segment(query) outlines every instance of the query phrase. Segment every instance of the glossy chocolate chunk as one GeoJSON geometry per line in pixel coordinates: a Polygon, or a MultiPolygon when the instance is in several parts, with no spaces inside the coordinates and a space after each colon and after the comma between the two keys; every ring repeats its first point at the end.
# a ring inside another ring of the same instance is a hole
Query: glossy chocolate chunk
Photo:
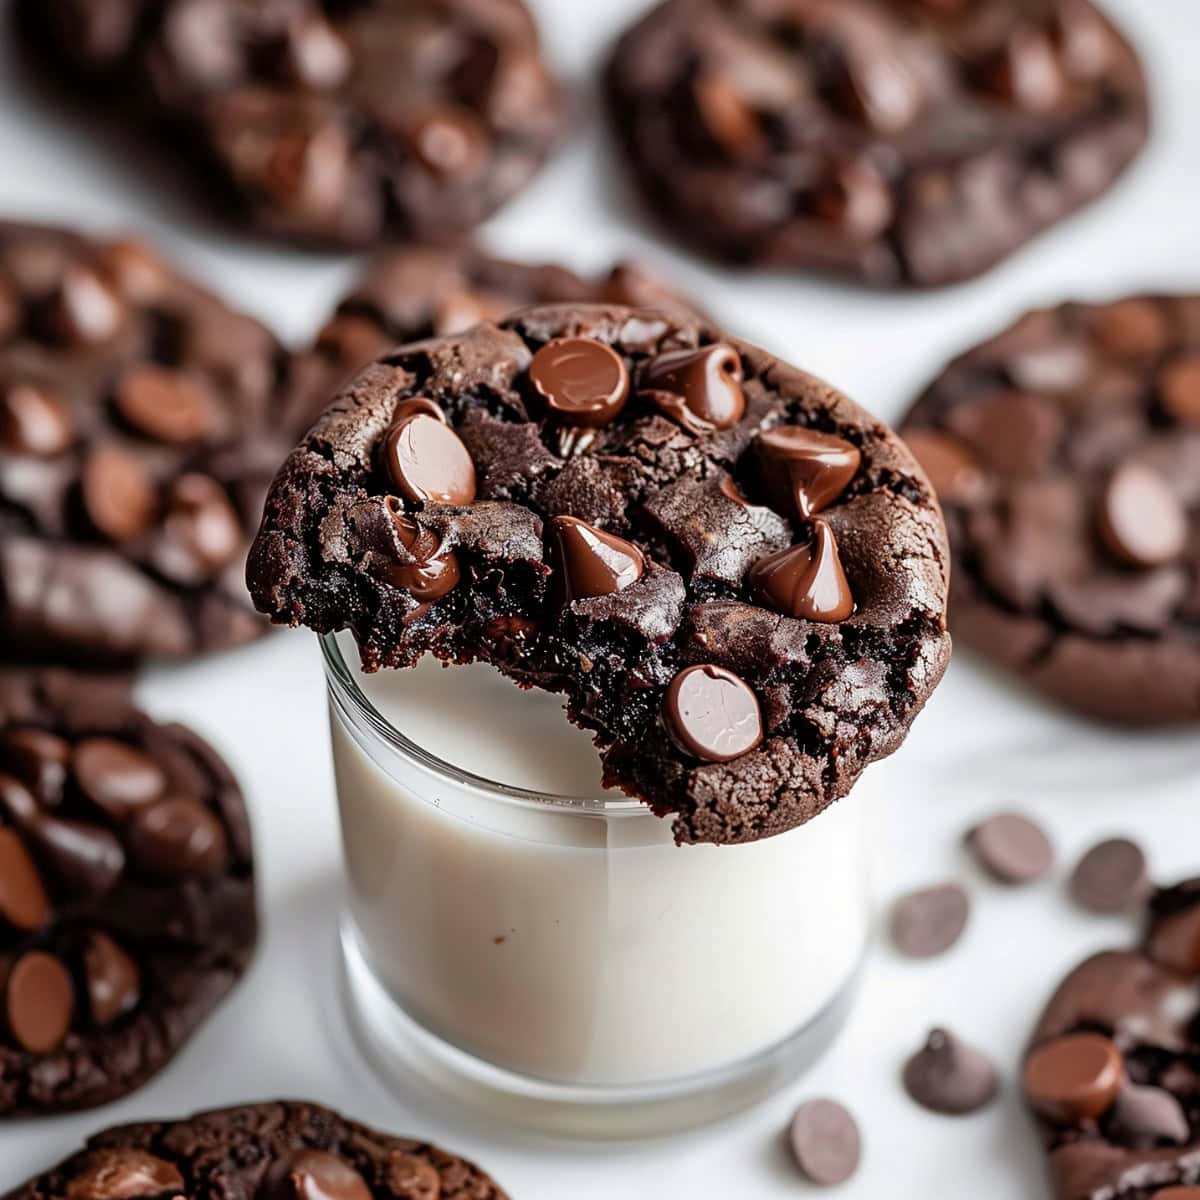
{"type": "Polygon", "coordinates": [[[410,502],[422,504],[431,502],[454,505],[472,504],[476,494],[476,473],[470,455],[456,433],[445,422],[421,411],[401,418],[391,429],[384,444],[384,460],[391,481],[410,502]]]}
{"type": "Polygon", "coordinates": [[[56,392],[47,387],[31,383],[12,382],[0,388],[0,448],[11,453],[49,458],[66,450],[74,438],[69,411],[56,392]]]}
{"type": "Polygon", "coordinates": [[[81,1170],[71,1178],[66,1187],[66,1200],[148,1200],[162,1196],[185,1195],[186,1187],[179,1169],[170,1163],[139,1148],[95,1150],[86,1156],[81,1170]]]}
{"type": "Polygon", "coordinates": [[[812,523],[812,541],[795,545],[767,556],[754,564],[747,577],[748,585],[761,602],[774,610],[796,618],[820,622],[836,622],[844,620],[854,612],[854,599],[844,572],[833,533],[826,522],[818,519],[812,523]]]}
{"type": "Polygon", "coordinates": [[[162,768],[152,757],[125,741],[109,737],[90,737],[76,743],[70,763],[76,780],[86,797],[119,823],[126,821],[140,809],[158,800],[166,788],[166,777],[162,768]]]}
{"type": "Polygon", "coordinates": [[[146,364],[132,368],[123,375],[116,387],[116,405],[121,416],[132,429],[153,440],[170,445],[184,445],[200,440],[218,429],[219,414],[216,404],[205,386],[181,371],[146,364]]]}
{"type": "Polygon", "coordinates": [[[120,878],[125,865],[125,854],[120,841],[112,832],[89,822],[62,818],[47,813],[40,814],[30,821],[23,833],[54,881],[57,888],[75,900],[96,900],[108,893],[120,878]]]}
{"type": "Polygon", "coordinates": [[[612,348],[597,340],[584,337],[570,337],[553,340],[535,354],[529,368],[529,380],[551,415],[567,424],[595,428],[603,427],[613,420],[626,404],[630,389],[629,373],[624,361],[612,348]]]}
{"type": "Polygon", "coordinates": [[[416,561],[411,563],[387,563],[380,572],[382,578],[393,585],[405,589],[420,603],[432,603],[440,599],[456,587],[462,576],[457,556],[451,551],[442,551],[441,540],[437,535],[421,526],[404,512],[401,502],[396,497],[389,497],[385,502],[400,540],[416,561]]]}
{"type": "Polygon", "coordinates": [[[742,419],[746,405],[743,387],[744,370],[739,353],[730,345],[719,343],[690,350],[669,351],[654,358],[644,367],[639,376],[639,392],[649,396],[660,409],[691,433],[702,434],[731,427],[742,419]]]}
{"type": "Polygon", "coordinates": [[[133,859],[142,870],[154,875],[212,877],[224,871],[228,860],[228,839],[224,827],[208,809],[191,799],[168,798],[138,811],[131,820],[128,833],[128,848],[133,859]]]}
{"type": "Polygon", "coordinates": [[[553,518],[551,525],[554,534],[566,602],[588,597],[606,595],[623,590],[641,578],[645,571],[645,557],[635,545],[576,518],[564,515],[553,518]]]}
{"type": "Polygon", "coordinates": [[[758,435],[755,446],[765,485],[772,496],[777,507],[806,519],[822,511],[839,498],[857,474],[862,456],[858,448],[836,436],[798,426],[779,426],[758,435]]]}
{"type": "Polygon", "coordinates": [[[1038,1047],[1027,1058],[1024,1071],[1024,1084],[1027,1096],[1038,1112],[1049,1119],[1064,1123],[1098,1117],[1109,1109],[1126,1082],[1124,1063],[1119,1049],[1110,1039],[1094,1033],[1079,1033],[1063,1036],[1038,1047]]]}
{"type": "Polygon", "coordinates": [[[49,921],[51,913],[49,901],[42,879],[20,836],[11,829],[0,827],[0,919],[17,930],[30,931],[40,929],[49,921]]]}
{"type": "Polygon", "coordinates": [[[1187,544],[1188,524],[1186,513],[1169,484],[1152,469],[1134,464],[1127,464],[1117,468],[1104,487],[1097,512],[1097,526],[1106,547],[1118,562],[1134,568],[1147,569],[1171,563],[1181,556],[1187,544]]]}
{"type": "Polygon", "coordinates": [[[104,537],[116,543],[128,542],[140,536],[152,523],[157,505],[154,487],[141,461],[132,454],[116,445],[99,445],[91,451],[84,463],[80,483],[83,506],[93,526],[104,537]]]}
{"type": "Polygon", "coordinates": [[[985,1054],[943,1029],[933,1029],[921,1049],[908,1060],[903,1071],[904,1086],[910,1097],[923,1108],[946,1115],[964,1115],[978,1111],[990,1104],[999,1091],[999,1078],[993,1063],[985,1054]]]}
{"type": "Polygon", "coordinates": [[[14,1040],[29,1053],[39,1055],[51,1052],[61,1044],[69,1029],[74,1007],[74,988],[69,974],[62,962],[52,954],[37,950],[22,955],[11,967],[4,985],[4,1008],[7,1028],[14,1040]]]}
{"type": "Polygon", "coordinates": [[[663,716],[671,736],[686,753],[708,762],[728,762],[759,746],[763,736],[761,709],[755,693],[740,677],[725,669],[709,663],[687,668],[676,675],[668,688],[663,707],[663,716]]]}
{"type": "Polygon", "coordinates": [[[361,1175],[343,1159],[329,1152],[310,1149],[303,1149],[286,1154],[274,1162],[268,1170],[263,1182],[262,1193],[264,1200],[372,1200],[372,1193],[361,1175]]]}
{"type": "Polygon", "coordinates": [[[84,954],[85,975],[89,1008],[92,1019],[98,1026],[106,1027],[136,1007],[140,999],[141,975],[138,965],[109,935],[94,929],[88,934],[84,954]]]}
{"type": "Polygon", "coordinates": [[[857,1172],[862,1152],[861,1137],[857,1123],[848,1110],[838,1102],[827,1099],[817,1099],[804,1102],[795,1113],[788,1129],[788,1141],[794,1161],[805,1178],[812,1183],[825,1187],[843,1183],[857,1172]]]}

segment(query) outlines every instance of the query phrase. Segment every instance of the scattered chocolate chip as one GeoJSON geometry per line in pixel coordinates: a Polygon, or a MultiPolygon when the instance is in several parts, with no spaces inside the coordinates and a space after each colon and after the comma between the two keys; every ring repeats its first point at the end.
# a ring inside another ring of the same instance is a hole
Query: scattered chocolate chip
{"type": "Polygon", "coordinates": [[[205,806],[191,799],[170,798],[139,810],[130,821],[127,844],[129,851],[136,863],[146,872],[155,875],[195,875],[203,877],[215,876],[225,869],[228,859],[228,839],[223,825],[205,806]]]}
{"type": "Polygon", "coordinates": [[[476,496],[476,473],[470,455],[456,432],[441,420],[422,412],[415,412],[393,425],[384,443],[385,462],[392,482],[410,502],[422,504],[432,502],[451,505],[470,505],[476,496]]]}
{"type": "Polygon", "coordinates": [[[1126,910],[1143,896],[1147,883],[1147,865],[1145,855],[1140,846],[1127,838],[1114,838],[1100,842],[1085,853],[1074,869],[1069,884],[1071,895],[1081,907],[1096,913],[1114,913],[1126,910]]]}
{"type": "Polygon", "coordinates": [[[1118,1094],[1109,1118],[1109,1128],[1121,1143],[1132,1148],[1145,1149],[1154,1148],[1162,1144],[1183,1145],[1189,1140],[1190,1130],[1187,1118],[1179,1101],[1169,1092],[1161,1088],[1127,1083],[1118,1094]]]}
{"type": "Polygon", "coordinates": [[[761,709],[755,693],[741,678],[726,669],[710,664],[688,667],[677,674],[668,688],[663,707],[666,726],[673,739],[684,752],[706,761],[725,762],[738,758],[760,744],[763,734],[761,709]]]}
{"type": "Polygon", "coordinates": [[[844,620],[853,613],[855,604],[842,566],[833,532],[825,521],[818,519],[812,523],[812,540],[768,555],[754,564],[747,576],[748,585],[762,603],[789,616],[817,622],[836,622],[844,620]]]}
{"type": "Polygon", "coordinates": [[[794,1159],[801,1172],[810,1182],[823,1186],[831,1186],[845,1182],[857,1171],[861,1158],[861,1138],[856,1121],[845,1107],[833,1100],[815,1099],[804,1103],[796,1110],[789,1128],[789,1141],[794,1159]]]}
{"type": "Polygon", "coordinates": [[[285,1154],[274,1162],[266,1173],[260,1194],[267,1200],[372,1200],[372,1194],[362,1176],[337,1155],[323,1151],[303,1149],[285,1154]]]}
{"type": "Polygon", "coordinates": [[[892,939],[897,948],[908,957],[927,958],[942,954],[957,942],[965,929],[969,914],[969,898],[965,888],[952,882],[912,892],[900,898],[893,907],[891,925],[892,939]]]}
{"type": "Polygon", "coordinates": [[[58,958],[43,951],[30,951],[17,960],[8,975],[5,988],[5,1013],[7,1028],[15,1040],[29,1053],[40,1055],[48,1054],[59,1046],[69,1031],[74,1004],[73,985],[68,971],[58,958]]]}
{"type": "Polygon", "coordinates": [[[982,867],[998,881],[1013,884],[1029,883],[1044,877],[1054,865],[1054,853],[1052,845],[1043,830],[1028,818],[1014,813],[1001,813],[988,818],[968,833],[967,842],[982,867]]]}
{"type": "Polygon", "coordinates": [[[553,518],[551,524],[555,539],[566,601],[609,594],[623,590],[642,577],[645,570],[645,557],[634,544],[571,516],[561,515],[553,518]]]}
{"type": "Polygon", "coordinates": [[[1163,367],[1159,380],[1159,390],[1163,409],[1169,417],[1180,424],[1188,426],[1200,426],[1200,354],[1192,354],[1172,361],[1163,367]]]}
{"type": "Polygon", "coordinates": [[[0,827],[0,919],[12,927],[26,932],[42,928],[50,919],[51,911],[48,897],[40,875],[21,837],[11,829],[0,827]]]}
{"type": "Polygon", "coordinates": [[[740,355],[732,346],[719,343],[695,349],[683,349],[664,353],[651,360],[641,371],[638,393],[648,395],[659,408],[693,434],[702,434],[734,426],[744,416],[746,403],[742,385],[744,373],[740,355]]]}
{"type": "Polygon", "coordinates": [[[75,778],[84,795],[115,820],[122,823],[130,819],[136,812],[159,799],[166,788],[166,777],[161,767],[149,755],[125,742],[109,737],[92,737],[80,741],[75,747],[71,761],[75,778]]]}
{"type": "Polygon", "coordinates": [[[1189,530],[1186,512],[1168,483],[1155,471],[1139,464],[1126,463],[1112,474],[1103,490],[1097,514],[1097,525],[1104,544],[1117,561],[1130,567],[1147,569],[1173,562],[1180,557],[1187,545],[1189,530]]]}
{"type": "Polygon", "coordinates": [[[40,803],[48,807],[55,807],[61,801],[72,751],[65,740],[47,731],[31,727],[10,730],[0,738],[0,759],[13,774],[32,789],[40,803]]]}
{"type": "Polygon", "coordinates": [[[84,463],[80,480],[81,495],[86,514],[98,532],[113,542],[125,542],[138,537],[148,529],[153,519],[157,503],[154,487],[140,460],[132,454],[113,444],[100,444],[91,449],[84,463]]]}
{"type": "Polygon", "coordinates": [[[106,1027],[136,1007],[141,995],[141,973],[136,963],[113,939],[103,932],[93,930],[87,936],[84,952],[84,964],[89,1006],[93,1022],[101,1027],[106,1027]]]}
{"type": "Polygon", "coordinates": [[[66,1187],[66,1200],[146,1200],[151,1197],[182,1195],[186,1192],[185,1182],[175,1166],[147,1152],[129,1148],[94,1150],[85,1157],[83,1168],[71,1178],[66,1187]]]}
{"type": "Polygon", "coordinates": [[[985,489],[984,475],[976,459],[964,443],[951,435],[931,430],[914,429],[905,432],[904,441],[926,473],[939,499],[945,504],[969,506],[981,498],[985,489]]]}
{"type": "Polygon", "coordinates": [[[1034,1049],[1027,1058],[1024,1071],[1025,1089],[1031,1103],[1047,1119],[1063,1123],[1098,1117],[1109,1109],[1126,1083],[1124,1063],[1119,1049],[1110,1039],[1094,1033],[1077,1033],[1062,1036],[1034,1049]]]}
{"type": "Polygon", "coordinates": [[[835,436],[800,426],[780,426],[759,434],[755,446],[764,483],[781,511],[806,519],[824,510],[843,493],[855,476],[861,463],[861,452],[849,442],[835,436]]]}
{"type": "Polygon", "coordinates": [[[57,455],[69,447],[73,438],[71,417],[58,394],[49,388],[31,383],[12,383],[0,389],[0,448],[13,453],[44,457],[57,455]]]}
{"type": "Polygon", "coordinates": [[[150,364],[141,364],[126,371],[117,384],[115,402],[122,419],[134,430],[160,443],[175,446],[186,445],[210,435],[218,428],[220,419],[213,397],[205,386],[184,372],[150,364]]]}
{"type": "Polygon", "coordinates": [[[979,1050],[965,1043],[944,1029],[933,1029],[923,1047],[907,1061],[903,1071],[904,1086],[910,1097],[919,1105],[931,1111],[948,1115],[967,1115],[986,1107],[999,1092],[999,1078],[991,1060],[979,1050]]]}
{"type": "Polygon", "coordinates": [[[552,340],[535,354],[529,368],[530,382],[553,416],[565,423],[598,429],[611,422],[625,405],[629,394],[629,375],[623,359],[610,347],[594,339],[583,337],[568,337],[552,340]]]}
{"type": "Polygon", "coordinates": [[[394,586],[405,589],[420,603],[433,603],[449,593],[461,580],[461,571],[457,556],[451,551],[442,552],[442,541],[436,534],[422,527],[404,512],[400,501],[394,497],[388,497],[385,502],[400,540],[416,561],[412,563],[387,563],[380,572],[381,577],[394,586]]]}

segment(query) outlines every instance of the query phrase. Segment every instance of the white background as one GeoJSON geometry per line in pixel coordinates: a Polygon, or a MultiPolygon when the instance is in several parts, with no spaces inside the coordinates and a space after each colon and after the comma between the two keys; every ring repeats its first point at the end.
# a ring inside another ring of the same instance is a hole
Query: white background
{"type": "MultiPolygon", "coordinates": [[[[843,1098],[861,1117],[866,1147],[864,1166],[840,1197],[963,1196],[976,1200],[1024,1200],[1044,1194],[1039,1154],[1011,1081],[1019,1046],[1053,983],[1086,951],[1128,939],[1130,926],[1073,912],[1060,878],[1019,892],[983,880],[960,851],[959,836],[975,817],[1003,804],[1035,811],[1053,834],[1065,866],[1101,834],[1132,830],[1143,840],[1162,879],[1200,869],[1196,792],[1200,750],[1193,734],[1132,738],[1052,713],[962,654],[889,772],[891,794],[878,812],[880,909],[903,888],[955,875],[968,880],[977,903],[966,938],[945,960],[921,965],[902,961],[877,937],[861,1002],[839,1044],[810,1075],[758,1110],[724,1125],[672,1140],[606,1147],[555,1144],[497,1128],[416,1088],[398,1097],[378,1083],[347,1038],[332,988],[333,919],[338,899],[339,858],[316,647],[298,632],[208,662],[152,671],[141,689],[156,715],[185,718],[214,740],[240,774],[256,819],[265,928],[260,956],[244,984],[164,1074],[138,1094],[101,1111],[0,1129],[0,1192],[59,1158],[90,1131],[121,1121],[280,1095],[318,1099],[386,1129],[431,1138],[478,1158],[519,1200],[692,1200],[803,1195],[778,1136],[797,1101],[821,1093],[843,1098]],[[1006,1071],[1004,1100],[985,1114],[955,1121],[914,1108],[898,1086],[898,1069],[932,1022],[944,1022],[990,1051],[1006,1071]]],[[[1145,54],[1157,99],[1157,132],[1149,152],[1112,196],[977,283],[929,296],[872,295],[814,280],[725,274],[660,243],[629,202],[600,134],[588,88],[601,52],[644,0],[537,0],[551,56],[581,88],[579,129],[548,171],[486,230],[497,248],[598,269],[618,253],[648,252],[735,330],[833,381],[884,417],[895,417],[945,359],[1032,305],[1151,288],[1200,286],[1200,7],[1195,0],[1107,0],[1145,54]]],[[[68,114],[20,77],[6,33],[0,41],[0,209],[7,215],[70,220],[150,234],[226,294],[296,340],[312,332],[354,265],[243,242],[212,226],[159,160],[68,114]]]]}

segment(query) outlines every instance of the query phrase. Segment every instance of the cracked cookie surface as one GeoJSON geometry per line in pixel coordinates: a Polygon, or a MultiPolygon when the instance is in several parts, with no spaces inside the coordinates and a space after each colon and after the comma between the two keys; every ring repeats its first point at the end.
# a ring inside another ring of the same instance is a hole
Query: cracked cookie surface
{"type": "Polygon", "coordinates": [[[950,647],[945,628],[947,555],[941,518],[926,477],[894,434],[833,388],[698,320],[608,305],[528,308],[501,324],[399,348],[361,373],[328,408],[276,476],[247,575],[257,605],[278,622],[354,632],[366,670],[410,666],[425,652],[451,662],[484,659],[521,684],[564,694],[570,718],[596,735],[606,781],[674,816],[679,841],[744,842],[799,826],[847,792],[868,764],[894,751],[945,669],[950,647]]]}

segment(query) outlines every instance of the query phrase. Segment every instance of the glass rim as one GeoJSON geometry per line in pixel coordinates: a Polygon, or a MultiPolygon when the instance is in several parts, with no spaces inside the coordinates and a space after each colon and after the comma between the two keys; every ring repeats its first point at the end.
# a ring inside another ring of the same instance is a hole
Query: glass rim
{"type": "Polygon", "coordinates": [[[327,683],[336,696],[393,752],[410,760],[454,786],[465,788],[484,798],[529,809],[557,812],[574,816],[613,817],[654,816],[653,811],[644,802],[627,796],[607,797],[575,797],[523,788],[479,775],[444,760],[410,739],[390,722],[375,706],[358,685],[338,643],[336,633],[318,634],[327,683]]]}

